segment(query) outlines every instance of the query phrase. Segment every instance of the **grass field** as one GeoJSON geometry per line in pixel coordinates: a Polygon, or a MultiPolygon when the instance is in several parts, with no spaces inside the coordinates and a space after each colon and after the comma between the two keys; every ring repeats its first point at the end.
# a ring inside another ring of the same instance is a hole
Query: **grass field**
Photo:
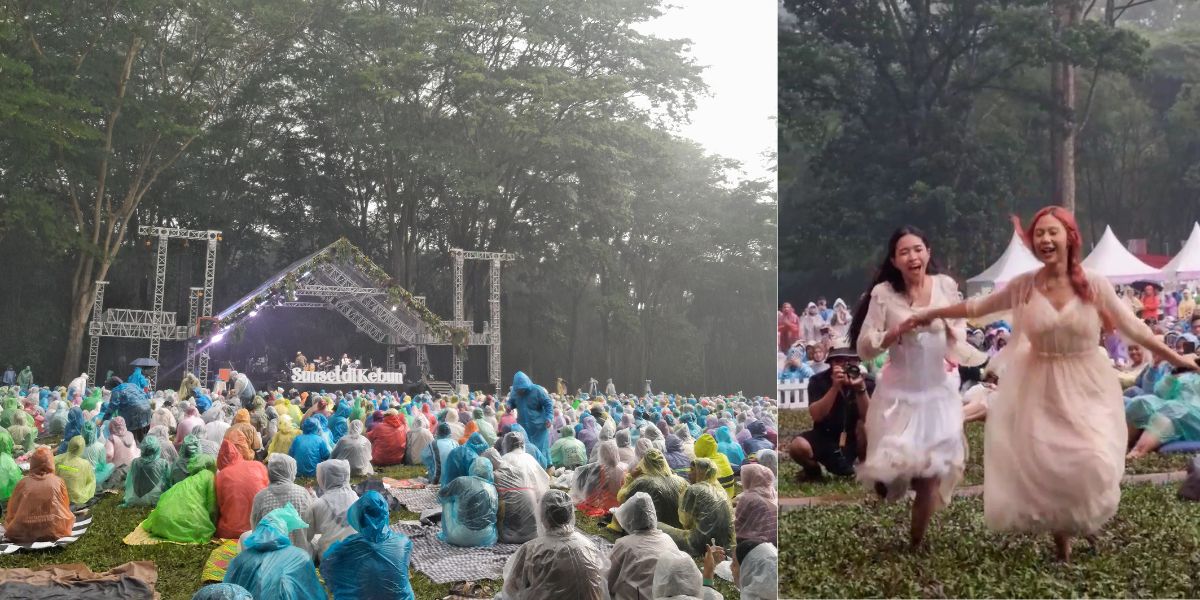
{"type": "MultiPolygon", "coordinates": [[[[202,569],[215,544],[194,545],[161,544],[149,546],[128,546],[121,542],[150,512],[150,508],[120,508],[121,494],[108,494],[92,508],[93,521],[87,533],[76,542],[67,547],[35,552],[26,552],[0,557],[0,568],[26,567],[31,568],[52,564],[83,563],[95,571],[107,570],[129,561],[153,561],[159,570],[156,590],[164,600],[187,600],[199,589],[202,569]]],[[[410,578],[416,599],[443,599],[449,595],[454,584],[438,585],[414,569],[410,569],[410,578]]],[[[412,478],[424,474],[424,467],[396,466],[377,470],[375,477],[412,478]]],[[[583,532],[600,535],[611,541],[616,539],[615,534],[599,526],[596,520],[577,512],[577,526],[583,532]]],[[[715,588],[727,599],[740,597],[736,589],[719,578],[715,588]]],[[[481,581],[488,599],[501,590],[501,581],[481,581]]],[[[418,519],[418,514],[395,510],[391,515],[392,522],[418,519]]],[[[299,477],[296,484],[315,487],[315,479],[299,477]]],[[[351,481],[356,484],[365,478],[357,477],[351,481]]],[[[49,440],[38,440],[48,444],[49,440]]]]}
{"type": "MultiPolygon", "coordinates": [[[[849,478],[826,477],[822,482],[798,482],[799,467],[788,455],[786,449],[792,438],[813,426],[808,410],[781,410],[780,425],[780,444],[783,449],[781,459],[779,485],[781,496],[805,497],[815,496],[844,498],[849,499],[866,498],[871,495],[862,485],[849,478]]],[[[983,481],[983,459],[984,423],[971,423],[966,426],[968,457],[963,481],[960,486],[980,485],[983,481]]],[[[1183,470],[1194,455],[1188,454],[1159,454],[1155,453],[1134,461],[1127,461],[1126,474],[1141,474],[1183,470]]]]}
{"type": "Polygon", "coordinates": [[[781,514],[780,598],[909,597],[936,598],[1016,597],[1200,597],[1200,505],[1175,498],[1175,486],[1140,485],[1124,486],[1119,513],[1098,536],[1096,547],[1077,541],[1072,563],[1065,565],[1053,562],[1053,548],[1048,536],[999,535],[987,531],[983,523],[981,498],[957,499],[946,510],[935,515],[929,531],[926,550],[914,552],[907,549],[908,504],[859,503],[808,508],[781,514]]]}

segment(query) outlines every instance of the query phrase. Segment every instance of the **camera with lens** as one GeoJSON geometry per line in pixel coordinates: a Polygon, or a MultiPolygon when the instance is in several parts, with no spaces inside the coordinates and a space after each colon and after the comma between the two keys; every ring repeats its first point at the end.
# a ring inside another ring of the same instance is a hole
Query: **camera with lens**
{"type": "Polygon", "coordinates": [[[860,365],[855,364],[845,366],[844,372],[848,379],[852,380],[860,378],[862,375],[862,371],[860,365]]]}

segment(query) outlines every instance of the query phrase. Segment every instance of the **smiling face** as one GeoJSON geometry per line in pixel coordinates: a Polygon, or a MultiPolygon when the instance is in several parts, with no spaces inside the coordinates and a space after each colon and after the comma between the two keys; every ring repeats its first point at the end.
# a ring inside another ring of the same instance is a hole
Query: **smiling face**
{"type": "Polygon", "coordinates": [[[909,234],[901,237],[897,242],[891,259],[893,266],[903,274],[906,280],[915,280],[925,275],[930,256],[929,249],[921,238],[915,235],[909,234]]]}
{"type": "Polygon", "coordinates": [[[1134,365],[1141,364],[1144,360],[1143,349],[1139,346],[1135,345],[1131,345],[1128,349],[1128,353],[1131,361],[1134,365]]]}
{"type": "Polygon", "coordinates": [[[1037,220],[1033,227],[1032,242],[1035,254],[1039,260],[1048,266],[1052,266],[1065,263],[1068,259],[1069,243],[1068,231],[1063,222],[1051,214],[1046,214],[1037,220]]]}

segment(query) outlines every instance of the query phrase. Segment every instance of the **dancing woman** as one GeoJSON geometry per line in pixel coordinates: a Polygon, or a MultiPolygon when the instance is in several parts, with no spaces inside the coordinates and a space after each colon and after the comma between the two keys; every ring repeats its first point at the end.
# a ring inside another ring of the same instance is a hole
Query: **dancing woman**
{"type": "Polygon", "coordinates": [[[930,326],[918,327],[912,318],[918,310],[954,305],[961,297],[953,278],[938,274],[925,235],[913,227],[904,227],[894,232],[868,298],[858,305],[849,333],[863,360],[868,361],[888,351],[889,361],[881,372],[866,414],[867,449],[865,461],[856,469],[860,480],[873,486],[879,494],[893,500],[904,497],[911,486],[916,493],[911,522],[911,545],[920,547],[933,512],[948,503],[963,472],[966,454],[962,426],[962,403],[956,381],[946,369],[946,361],[975,367],[986,361],[986,356],[966,344],[965,322],[934,321],[930,326]]]}
{"type": "Polygon", "coordinates": [[[1059,561],[1069,561],[1072,536],[1093,534],[1117,512],[1127,439],[1122,392],[1115,369],[1098,349],[1098,332],[1112,327],[1181,368],[1192,370],[1195,366],[1166,346],[1129,308],[1102,277],[1084,270],[1080,264],[1081,238],[1073,216],[1062,207],[1052,206],[1038,211],[1024,236],[1043,266],[1010,282],[1007,287],[982,298],[919,313],[911,326],[942,319],[973,318],[1012,310],[1014,327],[1011,344],[1002,355],[1006,370],[986,420],[984,502],[985,521],[992,530],[1052,533],[1059,561]]]}

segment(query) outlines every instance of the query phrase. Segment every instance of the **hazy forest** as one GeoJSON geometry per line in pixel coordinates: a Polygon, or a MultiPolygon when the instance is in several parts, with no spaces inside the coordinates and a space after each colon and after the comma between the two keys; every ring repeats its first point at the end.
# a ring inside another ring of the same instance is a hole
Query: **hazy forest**
{"type": "Polygon", "coordinates": [[[935,255],[957,278],[970,278],[996,259],[1012,235],[1008,215],[1028,216],[1039,207],[1053,202],[1075,207],[1088,250],[1110,224],[1121,240],[1147,238],[1151,254],[1177,253],[1200,211],[1200,3],[1169,0],[915,0],[904,1],[784,0],[780,13],[780,298],[797,302],[842,295],[852,306],[865,287],[892,229],[904,223],[916,225],[929,232],[935,255]]]}
{"type": "MultiPolygon", "coordinates": [[[[504,274],[504,379],[521,368],[549,387],[561,376],[576,388],[611,376],[622,390],[639,390],[644,378],[665,391],[770,393],[777,206],[771,182],[742,179],[735,165],[672,133],[705,88],[701,68],[687,55],[687,42],[643,35],[634,27],[665,9],[660,0],[525,0],[517,2],[381,0],[11,1],[0,3],[0,258],[0,363],[32,366],[37,381],[60,384],[82,370],[93,280],[107,280],[106,306],[149,309],[154,251],[136,232],[139,224],[222,230],[214,299],[218,311],[287,263],[345,236],[445,319],[452,313],[449,248],[509,251],[520,256],[504,274]]],[[[245,353],[281,360],[296,351],[381,353],[338,314],[276,313],[271,330],[247,328],[245,353]]],[[[203,249],[172,245],[165,308],[186,315],[188,289],[202,280],[203,249]]],[[[467,270],[467,318],[487,319],[485,271],[467,270]]],[[[99,372],[142,355],[148,343],[104,341],[99,372]]],[[[467,381],[486,381],[482,349],[467,361],[467,381]]],[[[182,363],[182,344],[163,343],[163,365],[182,363]]]]}

